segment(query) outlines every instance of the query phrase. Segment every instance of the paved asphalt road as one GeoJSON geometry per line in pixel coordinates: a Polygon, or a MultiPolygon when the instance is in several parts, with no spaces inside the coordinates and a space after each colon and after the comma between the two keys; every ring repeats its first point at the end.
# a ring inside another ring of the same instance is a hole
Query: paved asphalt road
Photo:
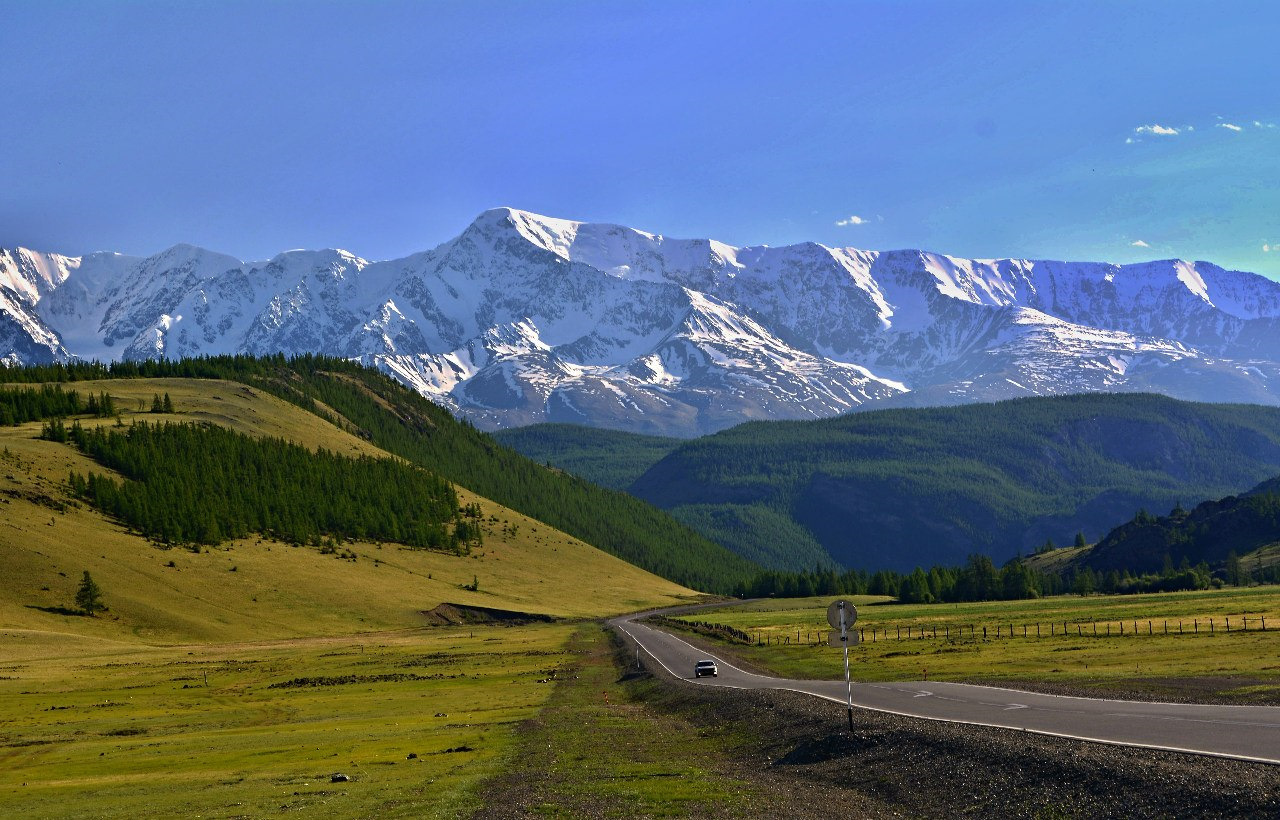
{"type": "MultiPolygon", "coordinates": [[[[854,706],[913,717],[1006,728],[1079,739],[1280,764],[1280,707],[1156,703],[1057,696],[991,687],[939,682],[853,683],[854,706]]],[[[672,634],[636,622],[652,612],[614,619],[610,623],[637,643],[672,674],[696,684],[747,689],[783,689],[812,695],[845,704],[847,695],[844,681],[805,681],[756,675],[734,667],[723,659],[694,647],[672,634]],[[719,677],[692,679],[694,663],[703,658],[715,658],[719,668],[719,677]]],[[[833,665],[838,663],[839,650],[831,649],[833,665]]]]}

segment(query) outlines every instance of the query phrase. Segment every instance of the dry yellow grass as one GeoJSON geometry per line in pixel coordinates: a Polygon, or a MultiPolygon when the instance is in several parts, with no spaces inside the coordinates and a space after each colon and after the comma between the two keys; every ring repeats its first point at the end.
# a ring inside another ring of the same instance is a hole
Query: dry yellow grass
{"type": "MultiPolygon", "coordinates": [[[[565,616],[595,616],[684,600],[695,594],[499,505],[460,489],[462,503],[480,503],[486,524],[484,547],[465,557],[402,548],[392,544],[354,543],[348,548],[360,557],[354,562],[257,538],[238,540],[201,553],[157,547],[80,504],[59,511],[55,506],[68,500],[63,487],[69,471],[104,470],[68,445],[38,440],[39,424],[0,429],[0,561],[7,570],[0,578],[0,645],[16,651],[21,644],[80,643],[79,637],[130,642],[167,643],[336,634],[417,627],[424,622],[420,613],[444,601],[565,616]],[[103,589],[109,613],[92,619],[52,611],[72,604],[76,587],[86,569],[103,589]],[[478,579],[478,592],[460,589],[478,579]]],[[[163,379],[76,383],[73,388],[84,392],[107,390],[125,411],[124,419],[218,422],[253,435],[277,436],[342,453],[387,455],[368,443],[292,405],[239,384],[203,380],[163,379]],[[139,404],[149,408],[152,394],[168,392],[179,412],[171,416],[136,413],[139,404]]]]}

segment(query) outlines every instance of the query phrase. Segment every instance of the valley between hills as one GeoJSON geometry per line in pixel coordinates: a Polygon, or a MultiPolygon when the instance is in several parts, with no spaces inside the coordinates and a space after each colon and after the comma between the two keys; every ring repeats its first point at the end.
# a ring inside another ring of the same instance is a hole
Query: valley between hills
{"type": "MultiPolygon", "coordinates": [[[[58,415],[65,428],[124,436],[134,425],[218,428],[265,444],[280,439],[345,460],[375,459],[446,478],[456,499],[440,525],[450,538],[421,545],[323,532],[303,537],[284,528],[234,535],[235,508],[210,494],[206,507],[227,512],[220,534],[170,540],[140,534],[147,519],[105,514],[68,476],[95,474],[124,486],[148,482],[143,455],[110,468],[52,430],[50,417],[0,427],[0,741],[0,796],[12,816],[378,816],[677,815],[818,816],[833,798],[868,815],[949,813],[962,804],[975,816],[1072,816],[1073,799],[1063,782],[1090,795],[1081,805],[1101,807],[1146,777],[1164,784],[1134,814],[1183,800],[1203,814],[1230,816],[1270,811],[1280,798],[1275,768],[1236,761],[1191,762],[1185,756],[936,724],[868,713],[856,732],[840,733],[841,709],[782,693],[736,697],[693,690],[637,657],[599,624],[609,615],[705,601],[768,570],[715,537],[624,494],[520,456],[375,372],[336,360],[229,358],[42,371],[0,390],[110,397],[111,412],[58,415]],[[925,764],[965,772],[965,788],[918,793],[908,773],[925,764]],[[106,609],[86,615],[75,602],[85,572],[93,576],[106,609]],[[983,765],[990,758],[1026,773],[1013,781],[983,765]],[[1097,777],[1098,767],[1141,772],[1117,781],[1097,777]],[[851,780],[841,774],[854,764],[878,774],[851,780]]],[[[870,644],[855,673],[860,679],[911,680],[929,666],[933,677],[992,680],[1089,695],[1217,697],[1232,702],[1275,703],[1280,680],[1271,650],[1280,631],[1276,586],[1225,588],[1151,596],[1065,596],[993,603],[893,605],[889,596],[858,598],[873,623],[916,627],[944,619],[995,626],[1010,617],[1068,620],[1189,616],[1265,618],[1278,629],[1239,636],[1185,636],[1153,654],[1136,637],[1075,647],[917,637],[915,644],[870,644]]],[[[836,655],[783,637],[815,627],[831,595],[694,617],[672,627],[749,665],[828,679],[839,675],[836,655]],[[707,619],[773,639],[753,644],[699,632],[707,619]]],[[[637,440],[614,462],[598,447],[586,459],[622,474],[650,468],[680,442],[637,440]]],[[[191,449],[195,471],[220,469],[217,452],[191,449]]],[[[181,496],[187,473],[173,467],[166,481],[181,496]]],[[[1068,550],[1053,550],[1028,561],[1068,560],[1068,550]]]]}

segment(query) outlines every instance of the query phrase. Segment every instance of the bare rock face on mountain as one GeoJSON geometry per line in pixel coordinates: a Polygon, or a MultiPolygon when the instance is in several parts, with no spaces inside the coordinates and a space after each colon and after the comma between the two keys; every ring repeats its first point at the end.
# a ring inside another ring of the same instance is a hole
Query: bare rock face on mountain
{"type": "Polygon", "coordinates": [[[875,252],[815,245],[735,248],[712,240],[678,240],[615,225],[577,223],[504,208],[483,213],[458,237],[430,251],[393,261],[369,262],[341,250],[293,251],[254,264],[182,244],[146,259],[103,253],[76,258],[18,250],[0,250],[0,360],[12,363],[88,358],[137,359],[228,353],[326,353],[371,363],[486,429],[560,420],[635,431],[688,436],[719,430],[746,420],[821,418],[872,407],[953,404],[1027,396],[1099,391],[1156,391],[1182,399],[1280,404],[1280,284],[1254,274],[1176,260],[1125,266],[1024,260],[966,260],[918,251],[875,252]]]}

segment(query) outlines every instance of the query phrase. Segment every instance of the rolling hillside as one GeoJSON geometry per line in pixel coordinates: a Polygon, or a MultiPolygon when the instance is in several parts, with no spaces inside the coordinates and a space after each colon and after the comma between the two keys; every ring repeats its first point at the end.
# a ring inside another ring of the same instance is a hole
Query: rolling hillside
{"type": "Polygon", "coordinates": [[[464,487],[676,582],[710,591],[727,589],[754,571],[754,565],[694,532],[645,502],[539,465],[501,445],[466,423],[455,420],[447,411],[375,371],[344,360],[306,356],[290,360],[277,356],[268,358],[227,357],[169,362],[118,363],[107,368],[96,365],[56,366],[0,373],[4,378],[43,381],[70,381],[109,375],[120,378],[155,377],[221,378],[235,381],[247,389],[268,392],[319,416],[352,434],[464,487]]]}
{"type": "MultiPolygon", "coordinates": [[[[422,613],[445,602],[571,617],[596,615],[688,599],[693,592],[641,570],[550,527],[461,488],[458,503],[479,505],[485,532],[483,545],[467,556],[357,540],[332,553],[255,536],[235,539],[200,550],[161,548],[68,496],[67,473],[111,473],[67,444],[39,439],[40,423],[0,427],[0,560],[7,569],[0,577],[0,621],[7,641],[19,646],[111,647],[109,641],[135,642],[216,641],[335,634],[415,627],[425,623],[422,613]],[[85,569],[99,582],[109,609],[105,617],[85,618],[70,612],[76,587],[85,569]],[[478,579],[478,590],[463,589],[478,579]]],[[[215,424],[255,436],[287,436],[309,448],[356,456],[391,457],[388,453],[296,406],[241,383],[205,379],[138,379],[78,382],[68,389],[112,395],[127,425],[133,418],[215,424]],[[139,412],[155,394],[170,394],[176,413],[167,415],[139,412]]],[[[115,421],[85,419],[81,423],[111,428],[115,421]]]]}
{"type": "MultiPolygon", "coordinates": [[[[1140,509],[1159,510],[1240,491],[1280,472],[1280,410],[1253,406],[1194,404],[1151,395],[1118,394],[1036,398],[976,406],[867,412],[821,421],[753,423],[678,445],[637,477],[628,488],[716,540],[773,568],[802,569],[826,561],[867,569],[961,564],[973,550],[1000,560],[1041,547],[1048,538],[1064,546],[1080,531],[1092,542],[1140,509]]],[[[531,456],[596,480],[619,480],[669,444],[553,426],[504,433],[505,439],[531,456]],[[615,440],[622,454],[609,473],[600,471],[607,451],[615,440]]]]}

